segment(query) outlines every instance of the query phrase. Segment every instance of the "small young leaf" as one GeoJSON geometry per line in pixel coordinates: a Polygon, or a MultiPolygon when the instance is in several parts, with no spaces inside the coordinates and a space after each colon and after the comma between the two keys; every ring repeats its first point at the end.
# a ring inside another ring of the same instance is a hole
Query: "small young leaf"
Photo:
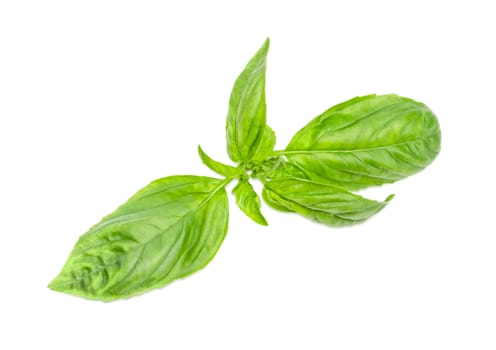
{"type": "Polygon", "coordinates": [[[88,298],[108,301],[140,294],[146,291],[164,286],[174,280],[188,275],[202,268],[214,257],[226,234],[228,222],[228,204],[224,181],[212,178],[195,176],[171,176],[154,181],[136,194],[114,212],[103,219],[80,238],[59,275],[50,283],[49,288],[58,291],[88,298]]]}
{"type": "Polygon", "coordinates": [[[369,96],[358,97],[331,108],[308,124],[295,135],[285,150],[278,153],[297,166],[313,179],[322,182],[332,183],[351,190],[361,189],[370,186],[394,182],[420,171],[433,161],[439,152],[441,136],[437,119],[430,109],[423,104],[397,95],[369,96]]]}
{"type": "Polygon", "coordinates": [[[227,165],[221,163],[214,160],[205,153],[199,145],[198,147],[198,151],[200,158],[204,164],[210,169],[220,175],[227,177],[234,177],[243,174],[244,171],[242,169],[227,165]]]}
{"type": "Polygon", "coordinates": [[[238,162],[249,161],[257,151],[262,141],[266,127],[265,81],[266,59],[269,47],[269,38],[249,62],[246,67],[236,80],[230,97],[226,128],[227,150],[230,157],[233,161],[238,162]]]}
{"type": "Polygon", "coordinates": [[[389,196],[384,202],[379,202],[361,197],[336,186],[328,184],[322,184],[306,180],[294,179],[279,179],[281,180],[266,181],[264,185],[263,196],[267,203],[278,210],[295,212],[312,220],[331,226],[346,226],[362,222],[378,212],[393,198],[393,195],[389,196]]]}
{"type": "Polygon", "coordinates": [[[232,192],[235,196],[237,205],[246,215],[252,219],[257,223],[261,225],[267,226],[268,224],[266,220],[262,214],[260,208],[260,199],[247,179],[240,179],[238,183],[235,187],[232,192]]]}
{"type": "Polygon", "coordinates": [[[266,159],[273,151],[275,145],[276,139],[275,133],[274,133],[273,129],[266,125],[264,132],[264,135],[260,144],[256,152],[253,157],[253,160],[257,161],[261,161],[266,159]]]}

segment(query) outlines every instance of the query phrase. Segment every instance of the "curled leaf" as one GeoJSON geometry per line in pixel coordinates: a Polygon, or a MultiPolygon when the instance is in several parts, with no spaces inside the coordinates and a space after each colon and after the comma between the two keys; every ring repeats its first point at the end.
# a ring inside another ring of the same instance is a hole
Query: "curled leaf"
{"type": "Polygon", "coordinates": [[[278,210],[295,212],[312,220],[331,226],[347,226],[365,221],[372,216],[384,208],[389,201],[393,198],[393,194],[383,202],[367,199],[355,194],[333,185],[317,183],[309,180],[295,179],[280,179],[278,180],[266,181],[264,185],[263,195],[268,204],[278,210]]]}

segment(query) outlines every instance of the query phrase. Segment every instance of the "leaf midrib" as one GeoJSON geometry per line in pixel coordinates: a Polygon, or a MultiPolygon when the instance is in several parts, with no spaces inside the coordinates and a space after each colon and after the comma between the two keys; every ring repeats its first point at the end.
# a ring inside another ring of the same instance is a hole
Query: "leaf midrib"
{"type": "MultiPolygon", "coordinates": [[[[220,189],[224,188],[231,179],[226,179],[217,186],[213,190],[198,206],[190,210],[180,217],[175,221],[165,228],[161,230],[154,236],[145,242],[138,244],[122,254],[116,259],[108,263],[100,266],[102,267],[91,271],[92,274],[97,273],[123,259],[128,253],[133,251],[137,249],[142,249],[151,242],[167,232],[169,229],[191,215],[195,212],[199,211],[220,189]]],[[[63,284],[70,284],[74,282],[74,280],[69,281],[63,284]]],[[[94,248],[91,247],[84,251],[94,248]]],[[[74,279],[77,281],[80,279],[74,279]]]]}
{"type": "Polygon", "coordinates": [[[286,150],[274,151],[272,155],[282,155],[303,154],[326,153],[349,153],[356,152],[371,151],[404,145],[426,140],[430,138],[437,136],[435,135],[430,135],[430,136],[414,139],[408,141],[381,146],[366,148],[344,149],[331,149],[325,150],[319,149],[315,150],[309,149],[311,150],[286,150]]]}
{"type": "Polygon", "coordinates": [[[240,148],[240,144],[238,134],[238,127],[240,111],[242,104],[244,108],[243,101],[247,92],[249,85],[256,75],[261,69],[265,68],[265,58],[264,60],[259,61],[248,76],[245,86],[244,86],[240,96],[234,117],[234,130],[235,146],[237,150],[241,160],[246,160],[244,155],[241,154],[240,148]]]}
{"type": "MultiPolygon", "coordinates": [[[[275,191],[271,186],[266,183],[265,186],[272,192],[278,196],[289,202],[302,207],[308,210],[318,212],[325,214],[334,216],[342,220],[351,222],[355,222],[364,221],[362,220],[355,220],[343,217],[338,214],[327,211],[320,209],[313,208],[301,203],[299,203],[275,191]]],[[[352,211],[347,211],[349,212],[343,212],[339,214],[344,214],[354,212],[352,211]]]]}

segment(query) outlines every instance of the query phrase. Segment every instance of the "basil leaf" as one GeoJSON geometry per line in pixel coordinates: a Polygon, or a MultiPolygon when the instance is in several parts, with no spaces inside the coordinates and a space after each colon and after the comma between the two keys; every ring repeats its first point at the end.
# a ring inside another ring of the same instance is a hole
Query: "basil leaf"
{"type": "Polygon", "coordinates": [[[173,176],[156,180],[141,190],[115,211],[80,237],[61,272],[49,285],[51,289],[88,298],[108,301],[124,297],[129,297],[152,289],[161,287],[176,279],[186,276],[202,268],[214,257],[226,234],[228,222],[228,204],[224,181],[212,178],[195,176],[173,176]]]}
{"type": "Polygon", "coordinates": [[[268,224],[266,220],[262,214],[260,208],[260,198],[254,190],[252,186],[247,179],[240,179],[238,183],[235,187],[232,192],[235,196],[238,207],[249,217],[257,223],[261,225],[267,226],[268,224]]]}
{"type": "Polygon", "coordinates": [[[263,162],[261,166],[262,170],[262,179],[281,179],[288,178],[307,179],[309,180],[310,178],[304,171],[295,164],[285,161],[281,157],[273,158],[263,162]]]}
{"type": "Polygon", "coordinates": [[[263,192],[263,196],[267,203],[276,209],[284,211],[293,211],[312,220],[331,226],[346,226],[362,222],[381,210],[393,197],[393,195],[389,196],[384,202],[380,202],[359,196],[333,185],[318,183],[306,180],[294,179],[281,179],[279,180],[266,181],[263,192]]]}
{"type": "Polygon", "coordinates": [[[249,62],[246,67],[236,80],[230,97],[226,128],[227,148],[228,153],[231,159],[236,162],[248,161],[252,158],[262,141],[264,135],[266,124],[265,83],[266,59],[269,47],[269,38],[249,62]]]}
{"type": "Polygon", "coordinates": [[[211,158],[204,152],[200,146],[198,146],[198,151],[200,158],[204,164],[210,169],[218,174],[222,175],[226,177],[233,177],[241,175],[244,171],[242,169],[227,165],[221,163],[216,161],[211,158]]]}
{"type": "Polygon", "coordinates": [[[266,125],[263,137],[261,142],[256,152],[253,157],[253,160],[260,161],[264,160],[270,156],[273,152],[276,140],[275,133],[272,128],[266,125]]]}
{"type": "Polygon", "coordinates": [[[286,207],[282,200],[280,200],[276,194],[268,189],[267,187],[264,187],[262,191],[262,197],[267,204],[274,209],[275,209],[282,212],[293,212],[295,211],[286,207]]]}
{"type": "Polygon", "coordinates": [[[397,95],[369,95],[349,100],[328,110],[313,120],[295,135],[285,150],[277,153],[286,157],[289,162],[296,165],[312,178],[320,182],[332,183],[351,190],[360,189],[370,186],[394,182],[420,171],[433,161],[439,152],[441,136],[437,119],[430,109],[423,104],[397,95]]]}

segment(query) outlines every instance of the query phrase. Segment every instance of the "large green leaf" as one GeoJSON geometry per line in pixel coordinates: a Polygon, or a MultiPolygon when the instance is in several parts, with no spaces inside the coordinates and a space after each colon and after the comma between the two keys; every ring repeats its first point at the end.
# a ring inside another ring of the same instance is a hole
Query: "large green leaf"
{"type": "Polygon", "coordinates": [[[323,184],[301,179],[278,179],[280,180],[265,181],[263,193],[264,200],[275,209],[283,211],[293,211],[312,220],[331,226],[346,226],[362,222],[378,212],[394,197],[391,195],[383,202],[368,199],[354,194],[336,186],[328,184],[323,184]]]}
{"type": "Polygon", "coordinates": [[[266,127],[265,79],[266,63],[266,59],[269,47],[269,38],[249,62],[237,79],[232,90],[229,105],[226,128],[227,148],[228,153],[231,159],[236,162],[241,162],[250,160],[257,151],[263,139],[266,127]]]}
{"type": "Polygon", "coordinates": [[[257,223],[261,225],[267,226],[268,224],[266,220],[262,214],[260,208],[260,198],[254,190],[251,184],[245,178],[241,178],[238,183],[234,188],[232,192],[235,196],[238,207],[249,217],[257,223]]]}
{"type": "Polygon", "coordinates": [[[224,181],[207,177],[191,176],[173,176],[156,180],[141,190],[115,211],[93,227],[79,239],[61,272],[49,285],[51,289],[92,299],[99,299],[107,301],[139,294],[152,289],[161,287],[174,280],[188,275],[202,268],[214,257],[226,234],[228,223],[228,204],[224,181]]]}
{"type": "Polygon", "coordinates": [[[287,178],[306,179],[310,180],[310,177],[300,168],[296,164],[290,163],[286,161],[280,157],[276,157],[267,160],[263,162],[260,166],[260,170],[261,174],[259,177],[263,179],[282,179],[287,178]]]}
{"type": "Polygon", "coordinates": [[[439,152],[441,136],[437,119],[430,109],[423,104],[397,95],[368,96],[358,97],[331,108],[313,120],[295,135],[285,150],[278,153],[297,166],[313,179],[323,182],[333,183],[352,190],[394,182],[420,171],[433,161],[439,152]]]}

